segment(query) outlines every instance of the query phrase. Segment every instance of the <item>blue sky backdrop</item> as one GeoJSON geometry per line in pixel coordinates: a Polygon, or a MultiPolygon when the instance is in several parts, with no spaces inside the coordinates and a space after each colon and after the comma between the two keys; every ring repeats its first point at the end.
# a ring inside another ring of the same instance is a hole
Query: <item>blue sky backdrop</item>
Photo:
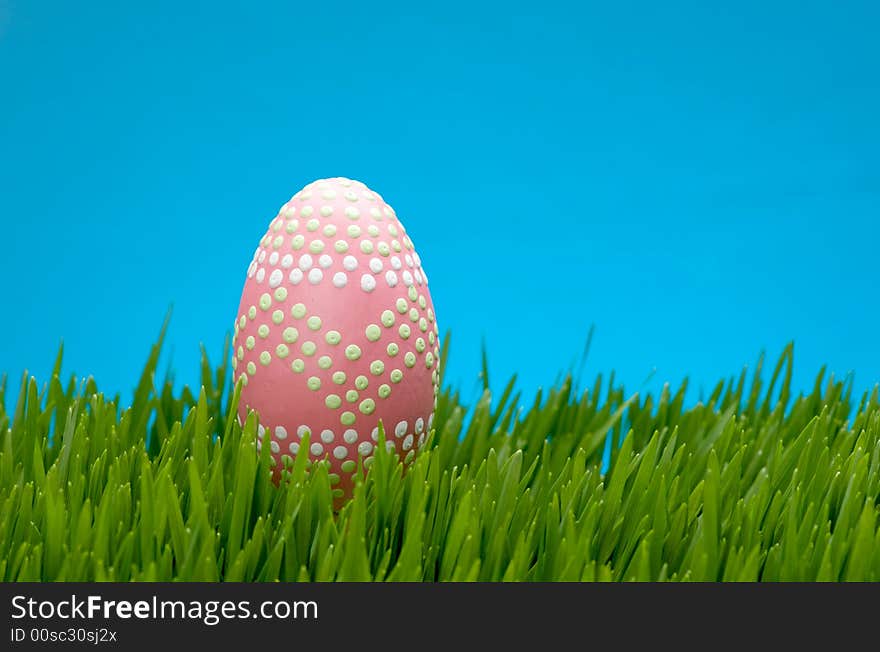
{"type": "Polygon", "coordinates": [[[182,382],[196,383],[200,341],[216,358],[233,321],[250,256],[280,204],[312,179],[340,175],[363,180],[394,205],[412,236],[428,272],[441,327],[454,331],[448,380],[474,396],[482,337],[486,339],[494,385],[516,372],[527,395],[579,358],[591,323],[596,325],[588,373],[615,371],[629,389],[653,389],[691,377],[691,398],[754,361],[763,348],[773,357],[795,339],[795,385],[806,390],[823,363],[840,376],[854,371],[857,390],[880,381],[878,245],[880,206],[879,4],[875,2],[445,2],[441,3],[303,2],[61,2],[0,0],[0,368],[17,378],[25,367],[45,381],[60,339],[66,342],[66,371],[94,375],[104,390],[129,395],[169,303],[175,304],[166,357],[182,382]]]}

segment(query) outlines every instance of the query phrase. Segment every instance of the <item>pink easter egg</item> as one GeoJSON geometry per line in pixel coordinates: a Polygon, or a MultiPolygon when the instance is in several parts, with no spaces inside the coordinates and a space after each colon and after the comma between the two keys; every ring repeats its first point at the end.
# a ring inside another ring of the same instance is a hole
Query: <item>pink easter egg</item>
{"type": "Polygon", "coordinates": [[[235,324],[233,364],[236,379],[243,384],[238,416],[243,422],[249,409],[258,412],[261,436],[268,429],[276,479],[288,456],[307,455],[311,461],[328,459],[336,499],[348,498],[359,459],[369,469],[378,439],[378,424],[382,421],[388,447],[396,450],[408,464],[424,445],[432,425],[439,385],[439,333],[427,278],[416,250],[393,209],[376,193],[358,181],[338,178],[314,181],[295,194],[272,219],[250,263],[235,324]],[[310,440],[308,447],[300,442],[307,432],[310,440]]]}

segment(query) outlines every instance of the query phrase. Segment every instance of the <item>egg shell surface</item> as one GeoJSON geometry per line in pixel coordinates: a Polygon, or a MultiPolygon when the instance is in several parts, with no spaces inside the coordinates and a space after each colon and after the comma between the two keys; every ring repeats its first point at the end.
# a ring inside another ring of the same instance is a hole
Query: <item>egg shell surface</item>
{"type": "Polygon", "coordinates": [[[389,448],[395,449],[408,464],[425,442],[432,425],[439,385],[439,331],[425,271],[404,226],[380,195],[359,182],[342,177],[311,182],[282,205],[259,244],[249,265],[234,328],[233,363],[236,379],[242,383],[239,418],[243,423],[250,409],[259,415],[259,448],[268,429],[276,480],[284,464],[303,454],[313,461],[328,459],[335,499],[350,497],[358,462],[369,468],[379,436],[378,426],[381,419],[389,448]]]}

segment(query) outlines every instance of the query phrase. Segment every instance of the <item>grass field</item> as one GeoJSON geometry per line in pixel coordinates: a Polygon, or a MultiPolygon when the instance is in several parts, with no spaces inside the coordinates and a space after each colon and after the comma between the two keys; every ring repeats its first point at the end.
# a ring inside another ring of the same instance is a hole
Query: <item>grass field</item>
{"type": "Polygon", "coordinates": [[[334,515],[329,474],[322,463],[306,469],[303,457],[290,470],[289,482],[278,488],[270,482],[268,445],[256,454],[254,414],[241,428],[231,416],[237,398],[225,363],[214,369],[204,356],[200,391],[173,393],[171,380],[154,381],[161,340],[151,352],[130,407],[100,393],[93,381],[61,380],[61,353],[49,382],[25,378],[16,399],[0,387],[0,580],[225,580],[229,581],[350,580],[880,580],[880,405],[877,392],[853,398],[851,385],[819,375],[810,395],[791,395],[792,348],[786,350],[771,373],[722,381],[698,405],[684,408],[684,387],[655,396],[628,396],[623,389],[600,379],[581,392],[570,376],[543,395],[526,399],[514,393],[513,381],[490,401],[489,387],[470,413],[447,387],[440,396],[431,448],[407,471],[382,447],[351,502],[334,515]]]}

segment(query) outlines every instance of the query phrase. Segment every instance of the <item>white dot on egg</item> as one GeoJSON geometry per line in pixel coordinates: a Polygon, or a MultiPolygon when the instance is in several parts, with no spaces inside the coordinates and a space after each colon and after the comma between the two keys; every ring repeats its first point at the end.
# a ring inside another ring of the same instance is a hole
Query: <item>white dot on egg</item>
{"type": "Polygon", "coordinates": [[[274,440],[270,442],[270,447],[272,452],[277,454],[280,450],[280,446],[277,441],[274,441],[274,440]]]}
{"type": "Polygon", "coordinates": [[[379,431],[378,427],[374,427],[372,431],[371,432],[371,437],[374,442],[378,442],[379,436],[379,431]]]}
{"type": "Polygon", "coordinates": [[[364,274],[361,278],[361,288],[367,292],[371,292],[375,289],[376,285],[376,281],[373,276],[368,274],[364,274]]]}
{"type": "Polygon", "coordinates": [[[265,268],[261,268],[257,271],[256,275],[256,279],[258,283],[262,283],[265,278],[265,274],[266,274],[265,268]]]}
{"type": "Polygon", "coordinates": [[[290,273],[288,277],[291,284],[297,285],[303,280],[304,276],[303,272],[298,268],[294,268],[290,273]]]}
{"type": "Polygon", "coordinates": [[[417,269],[414,274],[416,281],[419,285],[423,285],[423,281],[421,273],[417,269]]]}
{"type": "Polygon", "coordinates": [[[335,436],[332,430],[326,429],[322,431],[321,436],[322,441],[326,443],[332,443],[335,436]]]}
{"type": "Polygon", "coordinates": [[[334,286],[338,288],[342,288],[346,286],[348,278],[344,272],[338,272],[334,274],[332,281],[334,286]]]}
{"type": "Polygon", "coordinates": [[[364,441],[366,442],[361,442],[358,446],[358,452],[364,456],[368,455],[372,452],[373,446],[370,442],[364,441]]]}
{"type": "Polygon", "coordinates": [[[276,265],[278,261],[280,256],[278,252],[274,251],[270,254],[269,259],[269,264],[272,265],[276,265]]]}
{"type": "Polygon", "coordinates": [[[310,445],[310,451],[312,455],[318,456],[322,454],[324,450],[322,444],[316,442],[310,445]]]}
{"type": "Polygon", "coordinates": [[[396,273],[392,270],[388,270],[385,275],[385,279],[389,287],[395,287],[398,283],[398,278],[396,273]]]}
{"type": "Polygon", "coordinates": [[[309,271],[308,278],[309,282],[313,285],[320,283],[323,278],[323,273],[321,269],[317,268],[314,268],[309,271]]]}
{"type": "Polygon", "coordinates": [[[412,268],[414,266],[414,262],[412,258],[409,254],[406,254],[404,258],[408,267],[412,268]]]}
{"type": "Polygon", "coordinates": [[[259,263],[263,263],[265,261],[266,257],[266,252],[265,250],[261,250],[259,255],[258,257],[258,261],[259,263]]]}
{"type": "Polygon", "coordinates": [[[358,434],[356,430],[352,429],[347,429],[343,434],[343,438],[346,443],[352,444],[356,442],[358,438],[358,434]]]}
{"type": "Polygon", "coordinates": [[[424,427],[424,420],[420,417],[416,419],[415,426],[415,432],[420,435],[423,431],[424,427]]]}
{"type": "Polygon", "coordinates": [[[302,271],[306,271],[312,268],[313,264],[313,260],[310,254],[303,254],[299,260],[299,267],[302,271]]]}
{"type": "Polygon", "coordinates": [[[347,448],[343,446],[338,446],[334,448],[333,453],[334,457],[341,460],[346,458],[348,454],[347,448]]]}
{"type": "Polygon", "coordinates": [[[279,269],[275,269],[271,274],[269,280],[269,286],[274,289],[281,285],[283,278],[283,272],[279,269]]]}
{"type": "Polygon", "coordinates": [[[408,270],[404,270],[402,274],[403,281],[405,285],[409,287],[413,285],[413,276],[408,270]]]}
{"type": "Polygon", "coordinates": [[[248,271],[247,274],[248,278],[253,278],[256,272],[256,266],[257,268],[256,262],[251,262],[248,267],[248,271]]]}
{"type": "Polygon", "coordinates": [[[276,438],[282,440],[287,438],[288,434],[286,428],[282,426],[277,426],[275,429],[275,434],[276,438]]]}
{"type": "Polygon", "coordinates": [[[289,451],[294,455],[298,454],[300,446],[299,443],[295,442],[291,442],[288,447],[289,451]]]}
{"type": "Polygon", "coordinates": [[[412,447],[414,438],[412,434],[408,434],[403,441],[402,447],[404,451],[409,451],[412,447]]]}
{"type": "Polygon", "coordinates": [[[407,422],[405,420],[397,423],[395,429],[395,434],[397,438],[403,437],[406,433],[408,426],[407,422]]]}
{"type": "Polygon", "coordinates": [[[399,257],[395,256],[392,256],[390,260],[391,265],[393,269],[398,270],[400,270],[402,266],[402,263],[399,257]]]}
{"type": "Polygon", "coordinates": [[[378,274],[382,271],[383,265],[382,261],[378,258],[374,257],[369,262],[369,268],[374,274],[378,274]]]}
{"type": "Polygon", "coordinates": [[[351,255],[347,255],[343,260],[343,267],[348,271],[353,271],[358,267],[358,262],[356,258],[351,255]]]}
{"type": "Polygon", "coordinates": [[[322,254],[319,258],[318,262],[320,267],[326,269],[332,265],[332,257],[326,254],[322,254]]]}
{"type": "Polygon", "coordinates": [[[305,425],[300,425],[297,429],[297,434],[300,439],[304,437],[309,431],[309,428],[305,425]]]}
{"type": "Polygon", "coordinates": [[[281,267],[286,269],[290,268],[293,264],[293,256],[290,254],[286,254],[281,260],[281,267]]]}

